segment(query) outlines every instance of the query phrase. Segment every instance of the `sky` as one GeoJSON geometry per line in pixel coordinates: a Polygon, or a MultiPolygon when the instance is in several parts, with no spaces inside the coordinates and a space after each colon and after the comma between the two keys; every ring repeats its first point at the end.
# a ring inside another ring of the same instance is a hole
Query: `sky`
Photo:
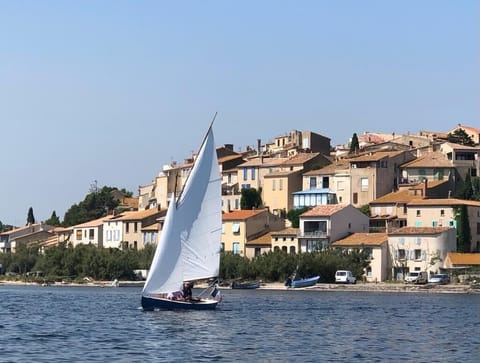
{"type": "Polygon", "coordinates": [[[332,146],[347,143],[354,132],[417,133],[422,130],[448,132],[459,123],[480,128],[480,0],[393,0],[235,1],[219,0],[175,1],[109,0],[95,1],[0,0],[0,219],[4,224],[25,225],[28,209],[32,207],[37,221],[45,221],[55,211],[62,221],[67,209],[85,199],[92,184],[124,188],[138,195],[138,186],[150,183],[166,163],[181,162],[197,149],[216,111],[214,130],[217,146],[233,143],[235,151],[256,146],[258,138],[265,143],[292,130],[309,130],[330,138],[332,146]]]}

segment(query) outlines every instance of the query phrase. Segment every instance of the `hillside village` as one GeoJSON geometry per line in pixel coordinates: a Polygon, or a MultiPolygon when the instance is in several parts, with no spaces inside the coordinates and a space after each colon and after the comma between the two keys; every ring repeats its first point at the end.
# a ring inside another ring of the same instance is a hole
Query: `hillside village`
{"type": "MultiPolygon", "coordinates": [[[[407,271],[423,271],[437,273],[469,267],[480,267],[480,201],[456,198],[469,180],[480,176],[480,129],[459,124],[446,132],[425,132],[403,135],[366,132],[358,137],[358,148],[352,151],[349,145],[331,146],[329,138],[311,131],[293,131],[264,144],[258,140],[256,149],[250,148],[242,152],[235,152],[232,143],[216,148],[222,180],[222,203],[223,207],[222,250],[250,258],[276,249],[291,253],[312,252],[332,247],[344,249],[364,249],[371,254],[370,266],[365,271],[364,281],[402,280],[407,271]],[[263,207],[251,210],[240,210],[242,189],[255,188],[261,195],[263,207]],[[448,142],[448,135],[462,129],[473,142],[472,147],[448,142]],[[285,217],[290,210],[305,207],[309,209],[300,215],[299,228],[294,228],[285,217]],[[458,228],[469,228],[471,240],[457,243],[458,228]],[[468,226],[459,225],[458,215],[468,216],[468,226]],[[369,216],[359,209],[369,209],[369,216]]],[[[19,245],[34,246],[44,249],[66,241],[73,245],[90,244],[104,248],[141,249],[158,241],[171,195],[181,190],[195,159],[193,155],[181,164],[174,163],[165,166],[151,182],[140,186],[136,198],[119,197],[123,208],[99,219],[68,227],[54,227],[39,223],[0,233],[0,252],[14,252],[19,245]]]]}

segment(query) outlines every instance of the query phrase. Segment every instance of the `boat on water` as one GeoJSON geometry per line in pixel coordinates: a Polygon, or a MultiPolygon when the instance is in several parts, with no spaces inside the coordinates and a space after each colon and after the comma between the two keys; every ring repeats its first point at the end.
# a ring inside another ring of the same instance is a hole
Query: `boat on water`
{"type": "Polygon", "coordinates": [[[191,309],[198,310],[215,309],[221,300],[216,284],[210,284],[198,297],[186,298],[176,293],[181,291],[185,282],[218,278],[220,263],[221,235],[222,224],[221,215],[221,182],[212,126],[212,121],[190,173],[178,198],[173,195],[169,205],[164,226],[149,271],[142,293],[141,302],[143,310],[178,309],[191,309]]]}
{"type": "Polygon", "coordinates": [[[318,281],[320,277],[321,276],[313,276],[315,277],[303,278],[305,279],[291,280],[287,279],[287,280],[285,284],[287,287],[296,288],[307,287],[315,285],[318,281]]]}
{"type": "Polygon", "coordinates": [[[261,283],[260,279],[255,281],[243,282],[233,281],[231,285],[231,288],[234,289],[256,289],[260,287],[261,283]]]}

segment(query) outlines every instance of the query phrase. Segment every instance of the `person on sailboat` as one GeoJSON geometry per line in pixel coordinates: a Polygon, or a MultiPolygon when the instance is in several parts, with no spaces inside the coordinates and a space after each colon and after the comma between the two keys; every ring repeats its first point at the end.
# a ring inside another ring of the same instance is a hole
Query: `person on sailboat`
{"type": "Polygon", "coordinates": [[[183,289],[183,296],[186,301],[191,301],[192,299],[192,287],[190,282],[184,282],[183,289]]]}

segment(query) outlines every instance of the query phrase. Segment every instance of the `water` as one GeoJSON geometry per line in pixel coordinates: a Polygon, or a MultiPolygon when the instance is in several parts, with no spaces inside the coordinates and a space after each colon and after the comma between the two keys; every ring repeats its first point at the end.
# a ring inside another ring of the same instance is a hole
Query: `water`
{"type": "Polygon", "coordinates": [[[216,311],[183,311],[143,312],[140,308],[140,288],[123,288],[0,286],[0,362],[176,362],[180,361],[257,362],[476,362],[480,356],[480,295],[350,292],[248,290],[222,290],[224,301],[216,311]]]}

